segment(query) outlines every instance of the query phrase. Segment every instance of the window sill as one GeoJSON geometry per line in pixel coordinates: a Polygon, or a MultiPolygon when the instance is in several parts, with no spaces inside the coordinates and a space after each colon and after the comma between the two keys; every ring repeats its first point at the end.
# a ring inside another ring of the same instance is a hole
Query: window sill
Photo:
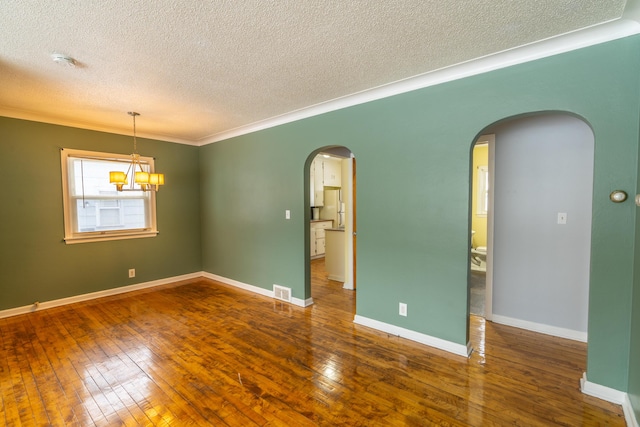
{"type": "Polygon", "coordinates": [[[97,233],[85,236],[67,237],[63,239],[66,244],[74,244],[106,241],[131,239],[155,237],[159,232],[155,230],[149,231],[115,233],[107,233],[103,234],[97,233]]]}

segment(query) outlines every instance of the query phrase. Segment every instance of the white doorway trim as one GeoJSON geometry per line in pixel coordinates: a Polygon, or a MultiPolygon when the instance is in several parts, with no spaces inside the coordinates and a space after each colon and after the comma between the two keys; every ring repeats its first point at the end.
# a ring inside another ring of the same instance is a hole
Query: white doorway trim
{"type": "Polygon", "coordinates": [[[488,202],[487,225],[487,246],[485,296],[485,319],[491,321],[493,318],[492,306],[493,270],[493,251],[494,211],[495,157],[495,134],[481,136],[476,142],[486,141],[488,145],[488,173],[489,183],[488,202]]]}
{"type": "Polygon", "coordinates": [[[354,228],[354,216],[353,185],[353,170],[354,154],[352,153],[349,161],[343,171],[343,175],[342,180],[343,184],[343,199],[345,203],[348,216],[345,220],[345,237],[346,241],[345,260],[345,281],[343,285],[344,289],[355,290],[354,271],[354,248],[353,244],[354,228]],[[348,185],[344,185],[345,181],[348,185]]]}

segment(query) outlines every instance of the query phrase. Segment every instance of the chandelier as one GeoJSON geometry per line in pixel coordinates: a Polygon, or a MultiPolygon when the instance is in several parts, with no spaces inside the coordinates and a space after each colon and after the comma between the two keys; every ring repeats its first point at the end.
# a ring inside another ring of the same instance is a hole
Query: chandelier
{"type": "Polygon", "coordinates": [[[146,172],[143,168],[140,160],[140,156],[137,152],[136,127],[135,120],[139,113],[135,112],[128,112],[129,115],[133,117],[133,152],[131,155],[131,163],[128,168],[126,173],[121,171],[109,171],[110,183],[115,184],[117,191],[146,191],[150,190],[154,191],[158,191],[160,185],[164,185],[164,175],[160,173],[154,173],[146,172]],[[139,185],[140,189],[134,187],[134,183],[139,185]],[[130,183],[129,179],[130,175],[134,176],[130,183]],[[124,189],[125,184],[130,186],[124,189]]]}

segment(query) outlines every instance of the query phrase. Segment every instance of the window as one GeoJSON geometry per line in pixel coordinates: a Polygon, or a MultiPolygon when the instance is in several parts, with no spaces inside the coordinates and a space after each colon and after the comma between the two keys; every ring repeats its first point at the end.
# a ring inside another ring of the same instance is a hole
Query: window
{"type": "MultiPolygon", "coordinates": [[[[156,223],[154,191],[142,191],[137,184],[132,191],[117,192],[114,184],[109,184],[109,171],[126,171],[131,163],[131,155],[125,155],[62,149],[61,154],[65,235],[64,239],[67,244],[131,238],[152,237],[158,234],[156,223]]],[[[148,172],[153,172],[153,158],[140,157],[143,168],[148,172]]]]}
{"type": "Polygon", "coordinates": [[[477,185],[477,216],[487,216],[489,204],[489,181],[488,166],[478,166],[477,185]]]}

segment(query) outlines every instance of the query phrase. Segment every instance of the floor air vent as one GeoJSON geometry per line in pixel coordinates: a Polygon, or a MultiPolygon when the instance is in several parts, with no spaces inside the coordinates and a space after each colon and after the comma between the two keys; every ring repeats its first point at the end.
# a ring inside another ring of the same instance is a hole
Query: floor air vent
{"type": "Polygon", "coordinates": [[[277,285],[273,284],[273,290],[274,298],[288,302],[291,302],[291,290],[292,289],[277,285]]]}

